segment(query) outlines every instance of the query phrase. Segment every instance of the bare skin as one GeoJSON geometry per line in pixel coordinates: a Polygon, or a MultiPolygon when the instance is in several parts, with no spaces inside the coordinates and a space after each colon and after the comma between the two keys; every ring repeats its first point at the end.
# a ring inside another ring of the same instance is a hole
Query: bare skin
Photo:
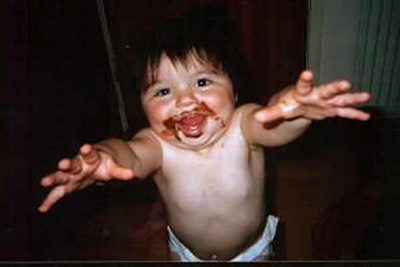
{"type": "Polygon", "coordinates": [[[368,120],[370,115],[353,107],[369,100],[369,93],[349,93],[350,83],[346,81],[333,82],[314,87],[311,71],[303,71],[297,83],[273,97],[267,106],[248,104],[235,109],[235,96],[229,76],[189,56],[190,64],[173,63],[164,55],[156,74],[157,80],[142,94],[142,102],[151,127],[141,131],[128,142],[115,139],[109,139],[93,146],[87,144],[82,147],[77,158],[60,160],[57,171],[43,178],[42,185],[46,187],[54,186],[38,210],[45,212],[66,194],[85,187],[97,181],[116,179],[126,180],[134,178],[142,179],[156,172],[155,180],[166,207],[168,224],[180,240],[200,259],[230,260],[255,242],[263,229],[265,217],[264,188],[264,160],[263,147],[283,145],[293,140],[303,133],[312,121],[335,116],[357,120],[368,120]],[[196,114],[197,109],[209,110],[208,115],[196,114]],[[164,123],[174,117],[174,123],[164,123]]]}

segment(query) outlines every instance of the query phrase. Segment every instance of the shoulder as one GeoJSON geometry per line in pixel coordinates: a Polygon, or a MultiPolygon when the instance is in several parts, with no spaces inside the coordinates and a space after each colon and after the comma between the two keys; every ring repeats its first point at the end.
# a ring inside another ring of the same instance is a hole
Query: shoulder
{"type": "Polygon", "coordinates": [[[130,143],[134,146],[138,144],[148,146],[154,149],[158,149],[161,148],[160,140],[158,139],[156,135],[151,128],[144,128],[138,132],[131,138],[130,143]]]}
{"type": "Polygon", "coordinates": [[[249,103],[240,106],[236,108],[235,112],[232,119],[232,125],[236,125],[235,124],[243,130],[244,129],[242,128],[246,126],[245,124],[250,120],[248,119],[252,119],[252,115],[257,109],[261,107],[260,105],[253,103],[249,103]]]}
{"type": "Polygon", "coordinates": [[[143,129],[138,131],[132,138],[132,140],[145,139],[155,141],[153,140],[157,140],[156,135],[151,128],[145,128],[143,129]]]}

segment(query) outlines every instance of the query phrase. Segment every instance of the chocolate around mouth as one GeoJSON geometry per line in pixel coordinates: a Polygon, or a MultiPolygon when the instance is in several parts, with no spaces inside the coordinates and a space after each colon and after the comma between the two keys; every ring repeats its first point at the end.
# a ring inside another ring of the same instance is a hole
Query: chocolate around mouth
{"type": "MultiPolygon", "coordinates": [[[[174,136],[178,137],[177,131],[180,130],[189,137],[199,137],[202,133],[201,129],[197,129],[204,127],[200,124],[204,124],[207,116],[211,117],[220,122],[220,119],[213,110],[208,107],[204,102],[200,102],[196,108],[191,111],[182,113],[181,115],[172,117],[168,119],[163,123],[166,128],[163,132],[164,135],[170,136],[174,136]]],[[[221,122],[223,125],[225,123],[221,122]]]]}

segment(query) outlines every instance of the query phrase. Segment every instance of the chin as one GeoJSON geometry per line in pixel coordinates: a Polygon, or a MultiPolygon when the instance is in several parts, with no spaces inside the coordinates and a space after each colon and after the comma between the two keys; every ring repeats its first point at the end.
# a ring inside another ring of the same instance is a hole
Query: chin
{"type": "Polygon", "coordinates": [[[180,144],[181,147],[189,149],[195,149],[197,150],[202,149],[207,147],[216,141],[217,137],[216,139],[214,135],[207,134],[203,134],[197,137],[189,137],[185,136],[182,132],[178,132],[178,137],[176,141],[180,144]]]}

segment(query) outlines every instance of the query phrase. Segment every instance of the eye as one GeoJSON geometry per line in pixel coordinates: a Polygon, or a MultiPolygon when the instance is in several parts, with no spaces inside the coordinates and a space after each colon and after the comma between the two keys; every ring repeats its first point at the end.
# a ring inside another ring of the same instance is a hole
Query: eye
{"type": "Polygon", "coordinates": [[[156,97],[160,97],[168,95],[170,93],[170,89],[168,88],[165,88],[157,90],[157,91],[155,95],[156,97]]]}
{"type": "Polygon", "coordinates": [[[210,84],[212,81],[208,79],[204,78],[197,80],[197,84],[195,84],[199,87],[204,87],[210,84]]]}

